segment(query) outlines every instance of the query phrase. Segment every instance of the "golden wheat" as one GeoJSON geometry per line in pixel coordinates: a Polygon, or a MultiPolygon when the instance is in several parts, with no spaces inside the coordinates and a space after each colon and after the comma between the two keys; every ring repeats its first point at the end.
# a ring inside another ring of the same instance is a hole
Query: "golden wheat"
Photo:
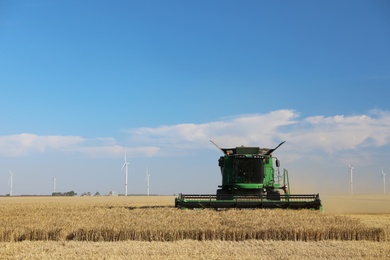
{"type": "Polygon", "coordinates": [[[1,198],[0,203],[0,242],[19,241],[27,240],[32,241],[64,241],[68,240],[85,241],[122,241],[126,240],[149,241],[206,240],[239,241],[254,239],[261,240],[317,241],[326,240],[366,240],[379,241],[385,239],[385,233],[381,227],[371,227],[364,225],[361,221],[345,216],[335,216],[307,210],[294,211],[290,210],[229,210],[225,211],[203,210],[179,210],[167,205],[173,204],[173,197],[155,198],[130,197],[126,198],[49,198],[1,198]]]}

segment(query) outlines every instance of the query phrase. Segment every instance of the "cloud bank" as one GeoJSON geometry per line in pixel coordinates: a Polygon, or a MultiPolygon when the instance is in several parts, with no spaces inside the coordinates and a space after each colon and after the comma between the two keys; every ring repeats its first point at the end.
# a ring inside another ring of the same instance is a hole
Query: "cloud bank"
{"type": "Polygon", "coordinates": [[[292,110],[279,110],[265,114],[243,115],[219,121],[202,124],[182,124],[152,128],[140,128],[129,131],[132,142],[138,142],[156,145],[163,149],[172,149],[200,148],[211,147],[207,140],[212,140],[224,147],[244,145],[249,146],[273,147],[282,141],[287,140],[290,145],[307,151],[318,150],[331,153],[342,150],[384,146],[390,143],[390,112],[377,110],[370,111],[368,115],[357,115],[351,116],[337,115],[328,117],[316,116],[300,119],[298,113],[292,110]]]}
{"type": "Polygon", "coordinates": [[[354,115],[350,116],[340,115],[328,116],[314,116],[303,118],[294,110],[278,110],[263,114],[240,115],[217,121],[200,124],[179,124],[152,128],[148,127],[135,128],[127,131],[128,140],[120,144],[114,137],[89,139],[78,136],[43,136],[27,133],[4,136],[0,136],[0,156],[19,156],[36,152],[43,153],[56,151],[69,153],[73,152],[95,157],[116,156],[122,156],[125,145],[129,155],[147,156],[180,155],[194,149],[214,149],[209,142],[210,138],[222,147],[230,147],[242,145],[250,146],[273,147],[282,141],[287,140],[287,149],[294,149],[298,147],[300,151],[321,151],[328,153],[351,150],[373,148],[389,145],[390,141],[390,111],[374,110],[364,115],[354,115]]]}

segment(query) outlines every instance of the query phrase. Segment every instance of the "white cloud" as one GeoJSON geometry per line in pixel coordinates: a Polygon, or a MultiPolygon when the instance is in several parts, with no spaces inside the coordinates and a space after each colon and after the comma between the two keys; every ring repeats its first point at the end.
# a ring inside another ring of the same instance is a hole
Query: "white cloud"
{"type": "Polygon", "coordinates": [[[226,146],[247,145],[257,145],[262,144],[271,145],[275,143],[275,139],[279,141],[278,129],[281,127],[291,125],[296,123],[293,119],[299,115],[291,110],[278,110],[266,114],[244,115],[231,118],[227,120],[212,122],[201,124],[181,124],[169,126],[163,126],[155,128],[139,128],[130,130],[131,141],[136,143],[151,144],[166,148],[199,148],[210,147],[209,140],[211,139],[226,146]]]}
{"type": "Polygon", "coordinates": [[[292,143],[308,150],[319,149],[329,153],[342,150],[370,147],[379,147],[390,143],[390,112],[377,111],[371,111],[369,115],[346,116],[340,115],[329,117],[318,116],[314,117],[309,117],[300,121],[295,129],[289,132],[286,136],[292,143]]]}
{"type": "Polygon", "coordinates": [[[31,151],[35,151],[42,152],[49,150],[67,150],[78,145],[84,141],[84,139],[80,137],[76,136],[39,136],[34,134],[22,133],[23,134],[4,136],[0,136],[0,154],[5,155],[13,156],[17,156],[25,154],[31,151]]]}
{"type": "MultiPolygon", "coordinates": [[[[116,157],[120,157],[124,156],[124,147],[117,145],[112,145],[110,146],[84,146],[76,147],[73,151],[83,154],[90,157],[105,157],[109,156],[116,157]]],[[[150,157],[155,155],[159,153],[160,148],[153,146],[145,146],[141,147],[127,147],[127,154],[130,156],[141,156],[150,157]]]]}
{"type": "MultiPolygon", "coordinates": [[[[91,157],[103,157],[112,156],[114,157],[123,156],[124,147],[117,145],[114,138],[106,138],[86,139],[79,136],[39,136],[39,135],[23,133],[23,134],[4,136],[0,136],[0,155],[5,156],[22,156],[31,153],[39,152],[41,153],[58,151],[56,152],[79,153],[91,157]]],[[[159,152],[159,148],[152,146],[145,146],[143,147],[132,147],[128,148],[128,153],[141,156],[152,156],[159,152]]]]}
{"type": "Polygon", "coordinates": [[[357,115],[351,116],[337,115],[329,117],[316,116],[299,119],[299,115],[294,110],[279,110],[265,114],[243,115],[224,120],[200,124],[182,124],[152,128],[138,128],[129,131],[133,143],[151,144],[161,147],[161,151],[171,153],[176,149],[177,153],[181,153],[185,149],[199,149],[207,147],[212,148],[207,140],[211,139],[221,146],[226,147],[244,145],[249,145],[265,147],[273,147],[283,140],[287,140],[287,149],[291,150],[296,149],[308,151],[318,150],[328,153],[332,153],[336,151],[370,147],[380,147],[390,143],[390,112],[386,111],[374,110],[367,115],[357,115]]]}

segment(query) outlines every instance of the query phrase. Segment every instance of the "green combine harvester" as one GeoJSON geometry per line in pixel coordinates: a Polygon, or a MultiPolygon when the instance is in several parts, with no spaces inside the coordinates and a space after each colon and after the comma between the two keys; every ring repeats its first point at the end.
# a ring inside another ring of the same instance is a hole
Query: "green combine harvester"
{"type": "Polygon", "coordinates": [[[219,158],[218,163],[221,170],[222,178],[222,184],[215,194],[208,195],[180,194],[175,200],[175,207],[183,209],[208,208],[220,209],[233,208],[266,208],[270,209],[274,208],[291,209],[311,209],[318,210],[322,209],[321,201],[318,194],[290,194],[288,172],[285,168],[281,174],[279,167],[281,162],[271,154],[285,142],[283,142],[273,149],[256,147],[249,147],[221,148],[212,141],[211,141],[216,147],[222,151],[224,155],[219,158]],[[276,170],[273,167],[275,162],[276,170]]]}

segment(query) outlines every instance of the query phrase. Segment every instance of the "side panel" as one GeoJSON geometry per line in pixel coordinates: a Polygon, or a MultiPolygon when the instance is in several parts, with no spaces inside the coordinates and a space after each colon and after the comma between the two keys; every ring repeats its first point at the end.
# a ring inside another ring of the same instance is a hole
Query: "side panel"
{"type": "Polygon", "coordinates": [[[263,184],[264,184],[264,187],[270,187],[270,188],[274,186],[274,175],[273,162],[273,158],[268,156],[263,160],[265,160],[264,167],[265,176],[263,184]]]}
{"type": "Polygon", "coordinates": [[[234,183],[233,164],[233,158],[231,158],[228,156],[224,156],[220,158],[219,163],[220,168],[221,166],[222,182],[222,186],[225,186],[230,185],[234,183]]]}

